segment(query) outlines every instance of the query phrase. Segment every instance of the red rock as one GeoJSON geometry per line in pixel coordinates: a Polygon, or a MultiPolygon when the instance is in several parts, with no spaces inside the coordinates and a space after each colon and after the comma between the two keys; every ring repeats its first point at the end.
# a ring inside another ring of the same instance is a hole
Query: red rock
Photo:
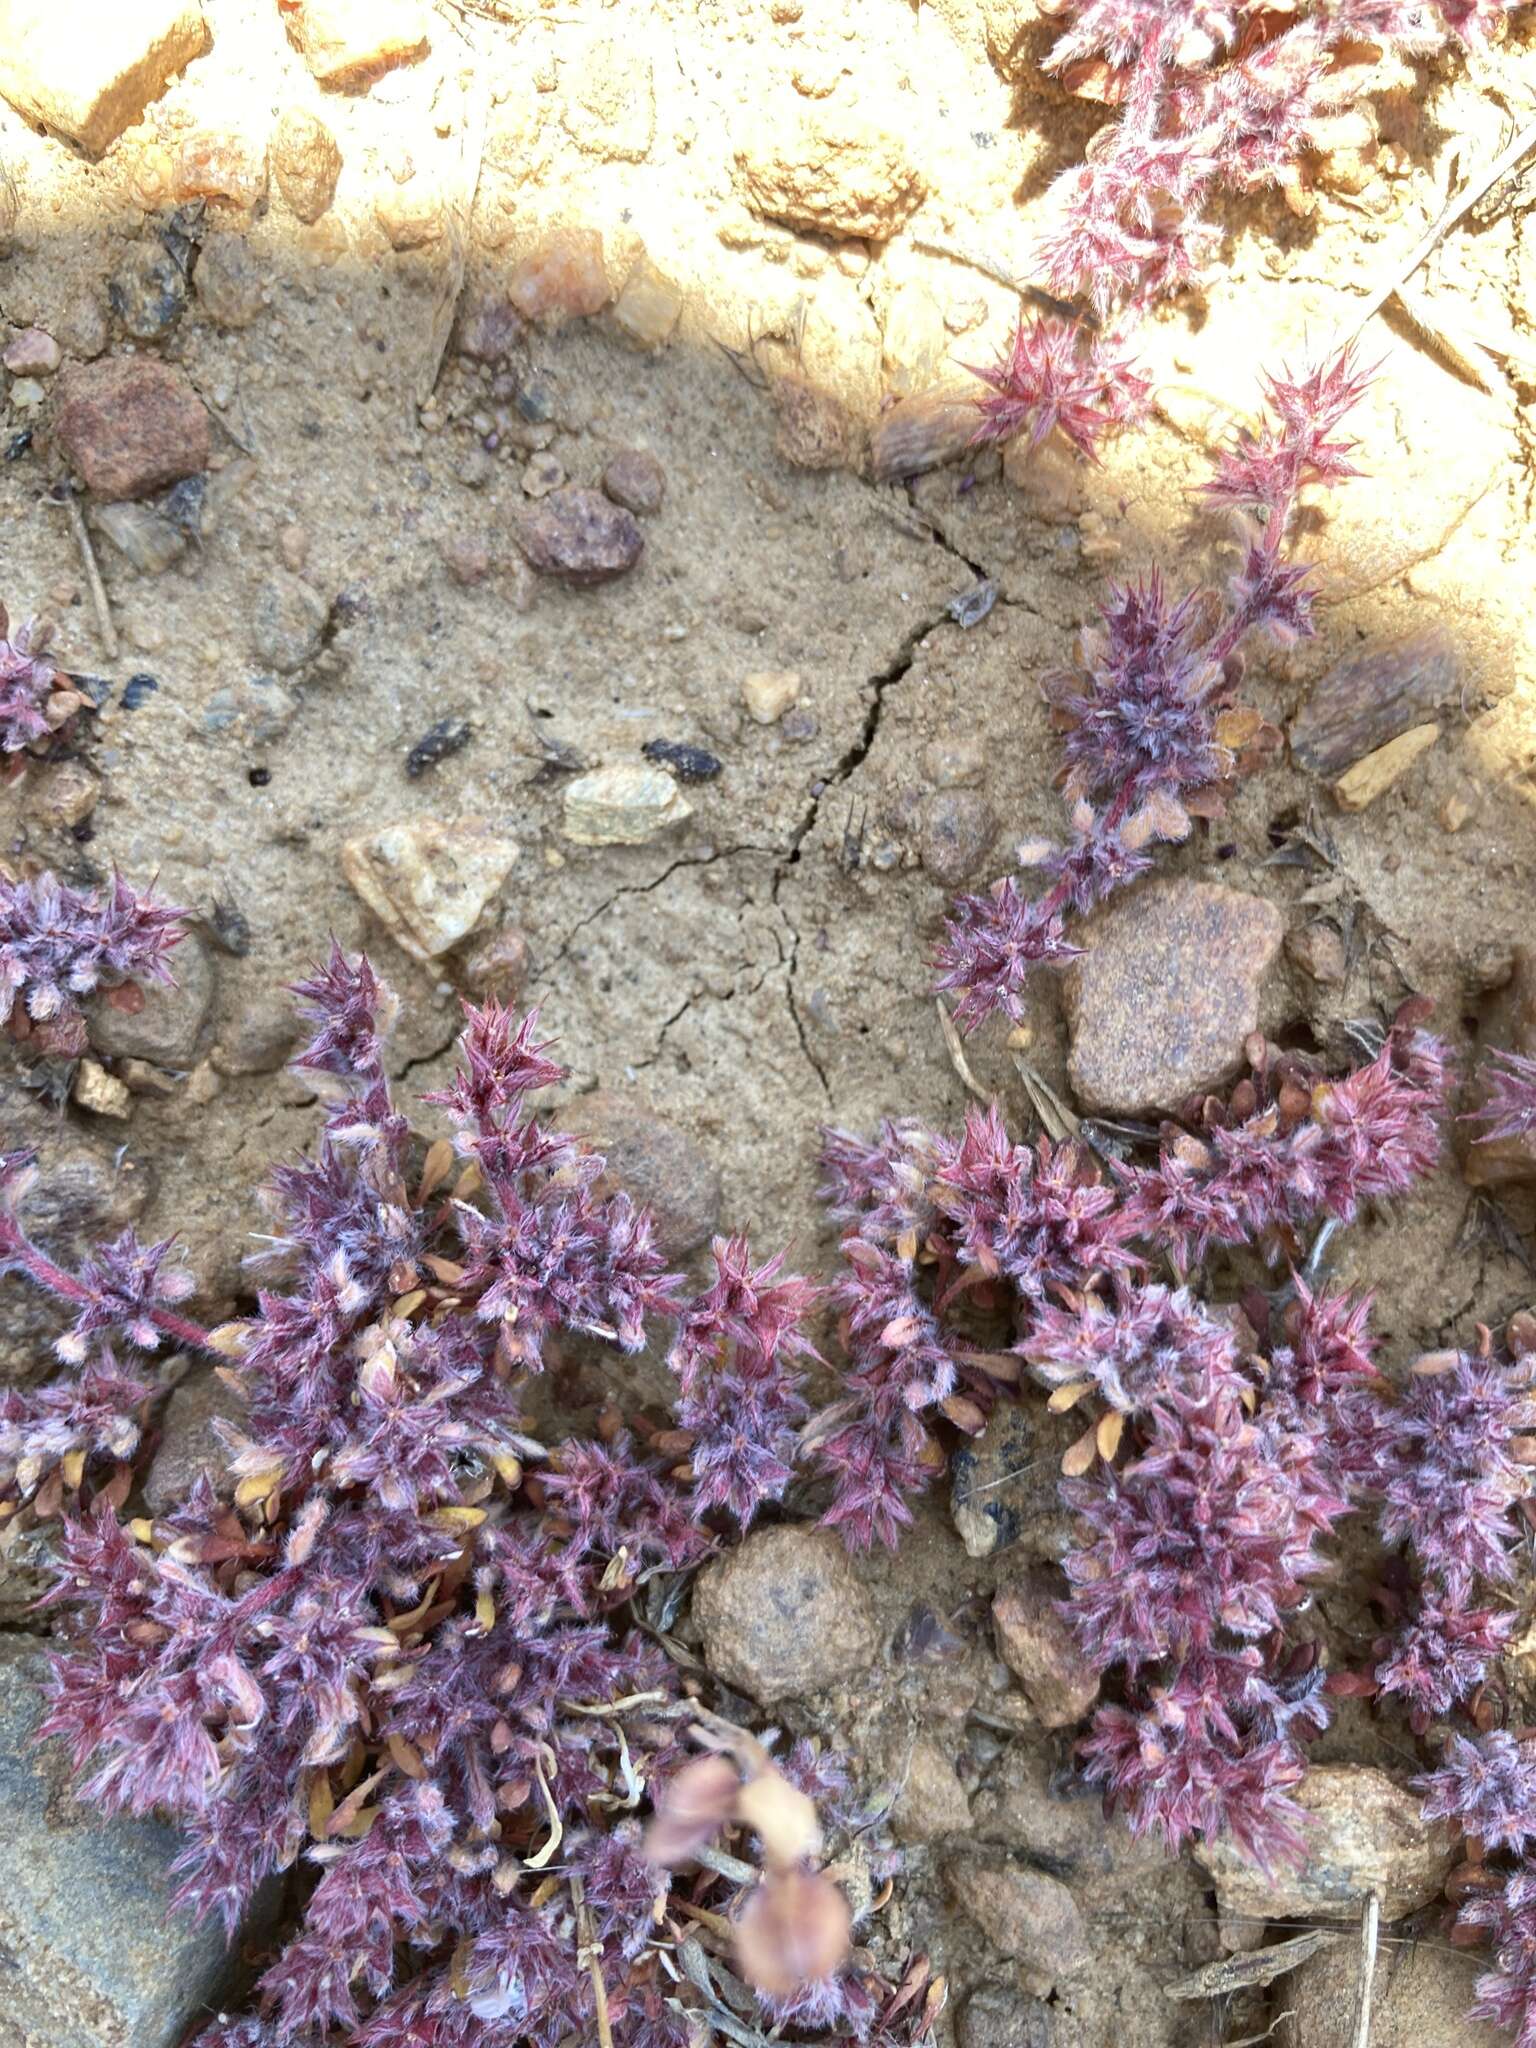
{"type": "Polygon", "coordinates": [[[101,500],[139,498],[205,470],[210,456],[210,427],[206,410],[183,372],[148,357],[114,357],[70,368],[62,377],[53,430],[58,444],[87,487],[101,500]]]}

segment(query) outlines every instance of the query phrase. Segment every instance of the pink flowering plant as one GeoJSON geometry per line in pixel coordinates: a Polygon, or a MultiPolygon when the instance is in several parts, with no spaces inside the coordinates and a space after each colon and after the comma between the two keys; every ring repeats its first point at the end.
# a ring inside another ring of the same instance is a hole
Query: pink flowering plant
{"type": "Polygon", "coordinates": [[[275,1232],[252,1313],[210,1331],[191,1321],[171,1248],[122,1238],[72,1273],[60,1269],[25,1234],[28,1162],[6,1160],[0,1266],[59,1295],[75,1316],[58,1349],[68,1376],[37,1389],[10,1389],[0,1410],[0,1538],[55,1517],[64,1563],[55,1601],[62,1631],[44,1733],[65,1743],[91,1800],[109,1812],[167,1812],[181,1827],[178,1906],[235,1933],[260,1888],[286,1872],[297,1923],[261,1972],[253,2011],[206,2026],[198,2048],[497,2048],[595,2038],[606,2048],[681,2048],[734,1999],[756,1995],[768,2024],[897,2047],[927,2031],[943,1995],[918,1958],[890,1983],[852,1952],[849,1900],[822,1871],[824,1828],[844,1835],[853,1814],[841,1765],[806,1741],[771,1747],[709,1714],[664,1648],[666,1620],[690,1571],[786,1489],[801,1421],[807,1284],[719,1239],[712,1283],[694,1297],[665,1269],[646,1213],[599,1184],[604,1164],[533,1113],[531,1098],[561,1076],[534,1024],[494,1006],[468,1012],[457,1075],[439,1097],[455,1135],[422,1149],[392,1096],[384,1058],[392,999],[368,966],[337,952],[297,990],[314,1032],[297,1065],[330,1099],[317,1152],[273,1176],[275,1232]],[[657,1322],[674,1330],[675,1427],[605,1409],[595,1434],[539,1443],[519,1410],[519,1389],[573,1343],[633,1355],[657,1322]],[[208,1354],[241,1397],[241,1420],[224,1426],[228,1466],[163,1515],[134,1516],[132,1486],[170,1349],[208,1354]]]}
{"type": "MultiPolygon", "coordinates": [[[[1083,633],[1074,667],[1048,676],[1043,686],[1063,738],[1063,788],[1069,807],[1069,843],[1027,842],[1018,848],[1019,866],[1043,872],[1049,886],[1032,898],[1008,875],[985,892],[956,899],[938,957],[939,989],[954,993],[960,1024],[973,1030],[997,1010],[1019,1018],[1028,977],[1040,967],[1061,967],[1078,956],[1067,926],[1151,868],[1155,844],[1188,838],[1196,820],[1219,816],[1236,777],[1261,765],[1279,746],[1279,733],[1239,697],[1250,636],[1287,644],[1312,633],[1314,594],[1309,572],[1287,554],[1306,491],[1353,476],[1352,445],[1338,430],[1369,379],[1348,352],[1326,368],[1266,380],[1269,418],[1223,453],[1202,496],[1231,524],[1237,555],[1222,589],[1197,588],[1175,597],[1155,571],[1139,583],[1112,587],[1095,624],[1083,633]]],[[[1039,403],[988,373],[978,439],[1017,433],[1039,403]]]]}
{"type": "Polygon", "coordinates": [[[169,985],[173,980],[168,958],[184,934],[185,912],[136,889],[117,876],[102,890],[78,890],[47,874],[16,878],[0,870],[0,1010],[8,1035],[26,1051],[41,1057],[72,1058],[86,1051],[89,1036],[81,1004],[99,993],[113,1006],[132,1012],[142,1007],[145,985],[169,985]]]}

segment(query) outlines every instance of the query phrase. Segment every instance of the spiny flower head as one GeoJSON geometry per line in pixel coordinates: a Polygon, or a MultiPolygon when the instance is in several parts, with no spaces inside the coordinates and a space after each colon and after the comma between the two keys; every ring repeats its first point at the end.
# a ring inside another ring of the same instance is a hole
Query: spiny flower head
{"type": "Polygon", "coordinates": [[[1496,1048],[1489,1051],[1477,1075],[1484,1093],[1480,1105],[1467,1112],[1467,1121],[1480,1121],[1488,1127],[1479,1135],[1486,1140],[1524,1139],[1536,1126],[1536,1058],[1496,1048]]]}
{"type": "Polygon", "coordinates": [[[1425,1819],[1450,1819],[1467,1835],[1476,1837],[1487,1850],[1508,1850],[1520,1855],[1536,1842],[1536,1741],[1528,1734],[1522,1739],[1506,1730],[1496,1729],[1471,1738],[1452,1733],[1436,1770],[1414,1781],[1414,1788],[1425,1795],[1423,1811],[1425,1819]]]}
{"type": "Polygon", "coordinates": [[[103,892],[81,892],[48,874],[15,880],[0,873],[0,1013],[9,1011],[11,1035],[31,1040],[43,1054],[70,1057],[86,1049],[86,1027],[78,1003],[101,990],[116,995],[126,1009],[142,1004],[141,983],[172,983],[168,957],[184,934],[185,911],[137,892],[118,875],[103,892]]]}
{"type": "Polygon", "coordinates": [[[23,621],[12,630],[4,607],[0,605],[0,754],[13,755],[52,736],[84,701],[79,694],[61,687],[62,680],[45,651],[51,636],[48,629],[34,621],[23,621]]]}
{"type": "Polygon", "coordinates": [[[1110,1407],[1128,1416],[1208,1401],[1218,1389],[1238,1393],[1245,1384],[1238,1373],[1236,1343],[1229,1326],[1210,1315],[1187,1290],[1150,1285],[1120,1288],[1111,1305],[1092,1292],[1079,1297],[1068,1307],[1046,1306],[1018,1347],[1042,1381],[1052,1389],[1088,1383],[1110,1407]]]}
{"type": "Polygon", "coordinates": [[[1115,340],[1052,317],[1031,317],[1021,313],[1011,344],[999,364],[971,368],[989,391],[975,402],[980,419],[972,440],[977,443],[1011,440],[1025,434],[1032,450],[1058,430],[1077,451],[1094,459],[1096,444],[1108,431],[1134,423],[1145,414],[1150,385],[1131,368],[1129,357],[1115,340]]]}

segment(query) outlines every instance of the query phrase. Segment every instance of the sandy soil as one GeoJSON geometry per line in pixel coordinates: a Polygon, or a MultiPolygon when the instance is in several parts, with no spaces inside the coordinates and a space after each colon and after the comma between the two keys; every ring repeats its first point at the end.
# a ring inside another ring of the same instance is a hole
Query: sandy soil
{"type": "MultiPolygon", "coordinates": [[[[431,58],[356,99],[320,94],[263,5],[207,0],[214,45],[99,165],[83,165],[0,109],[0,153],[21,202],[14,251],[0,266],[4,320],[67,335],[169,213],[168,152],[191,129],[236,128],[261,144],[285,107],[322,110],[345,160],[335,209],[307,229],[280,202],[218,217],[258,265],[264,303],[248,328],[220,329],[195,296],[157,351],[186,369],[215,412],[219,516],[172,569],[147,577],[99,543],[121,654],[108,658],[52,481],[45,408],[5,422],[34,443],[0,468],[0,592],[14,615],[54,614],[64,662],[117,686],[79,749],[103,785],[89,828],[54,832],[40,818],[37,775],[0,795],[0,841],[78,881],[118,868],[205,913],[239,911],[249,945],[206,948],[216,989],[184,1082],[137,1098],[126,1126],[69,1113],[153,1187],[146,1227],[182,1232],[209,1298],[236,1295],[262,1167],[314,1129],[305,1090],[276,1073],[221,1077],[205,1056],[239,1016],[338,937],[367,945],[403,997],[398,1064],[407,1089],[440,1082],[457,1019],[456,967],[418,968],[373,927],[339,871],[345,840],[396,820],[490,815],[520,844],[503,908],[529,934],[535,997],[583,1088],[632,1086],[719,1161],[725,1224],[823,1261],[811,1194],[818,1127],[906,1111],[953,1121],[966,1099],[940,1038],[924,965],[947,895],[918,859],[933,742],[979,740],[998,834],[983,880],[1015,836],[1058,827],[1053,744],[1035,679],[1063,657],[1109,575],[1198,561],[1184,512],[1211,446],[1254,405],[1258,372],[1331,331],[1439,207],[1449,170],[1496,147],[1525,50],[1512,42],[1478,79],[1433,69],[1382,100],[1392,155],[1358,194],[1322,186],[1306,223],[1275,201],[1241,210],[1208,303],[1169,313],[1144,338],[1163,391],[1158,417],[1095,472],[984,459],[898,486],[787,462],[770,380],[794,376],[833,396],[862,435],[891,403],[990,355],[1012,318],[1050,174],[1079,152],[1097,113],[990,61],[980,3],[514,5],[443,18],[431,58]],[[682,317],[664,349],[638,350],[609,313],[535,339],[516,359],[550,394],[549,453],[581,484],[624,448],[653,450],[667,478],[637,571],[598,591],[531,579],[510,541],[528,447],[477,457],[492,373],[440,350],[458,293],[490,286],[556,225],[599,229],[613,292],[647,259],[682,290],[682,317]],[[888,243],[790,232],[751,211],[737,154],[776,95],[897,130],[927,196],[888,243]],[[550,739],[592,764],[635,761],[654,737],[699,743],[724,762],[682,830],[643,848],[581,849],[564,838],[550,739]],[[293,715],[275,732],[250,708],[262,598],[297,563],[330,615],[320,655],[284,682],[293,715]],[[741,680],[764,668],[800,674],[798,739],[747,718],[741,680]],[[409,748],[442,718],[468,719],[472,743],[415,781],[403,769],[409,748]],[[391,247],[376,204],[409,192],[437,228],[419,248],[391,247]],[[983,624],[962,630],[946,606],[985,574],[1001,593],[983,624]],[[461,588],[442,552],[483,537],[494,561],[486,581],[461,588]]],[[[1320,639],[1261,669],[1257,700],[1283,723],[1316,675],[1360,642],[1437,623],[1454,633],[1466,669],[1462,708],[1403,785],[1356,817],[1286,766],[1249,785],[1216,836],[1169,861],[1270,895],[1297,925],[1319,885],[1369,936],[1347,986],[1327,994],[1287,967],[1265,1023],[1316,1034],[1421,989],[1460,1048],[1529,919],[1536,672],[1528,626],[1536,371],[1481,392],[1387,317],[1368,336],[1383,371],[1358,427],[1368,479],[1320,510],[1313,538],[1329,592],[1320,639]],[[1315,804],[1338,850],[1333,871],[1269,865],[1279,838],[1315,804]]],[[[1207,2010],[1167,2004],[1158,1986],[1215,1950],[1200,1880],[1142,1867],[1084,1897],[1104,1962],[1057,2014],[1061,2043],[1215,2040],[1207,2010]]],[[[1389,1362],[1526,1300],[1527,1272],[1495,1245],[1462,1246],[1469,1194],[1450,1166],[1424,1196],[1349,1235],[1336,1270],[1378,1287],[1389,1362]]],[[[1460,320],[1536,357],[1536,176],[1447,241],[1423,282],[1460,320]]],[[[953,1742],[969,1788],[1066,1750],[957,1715],[944,1678],[916,1669],[887,1697],[841,1701],[837,1732],[881,1760],[919,1723],[953,1742]]],[[[866,1568],[884,1619],[922,1598],[949,1616],[979,1611],[993,1567],[968,1560],[936,1501],[897,1564],[866,1568]]],[[[975,1933],[942,1911],[933,1858],[918,1849],[903,1923],[969,1988],[997,1970],[975,1933]]],[[[1029,1116],[999,1031],[971,1052],[1021,1130],[1029,1116]]],[[[1064,1026],[1043,989],[1031,1058],[1064,1089],[1064,1026]]]]}

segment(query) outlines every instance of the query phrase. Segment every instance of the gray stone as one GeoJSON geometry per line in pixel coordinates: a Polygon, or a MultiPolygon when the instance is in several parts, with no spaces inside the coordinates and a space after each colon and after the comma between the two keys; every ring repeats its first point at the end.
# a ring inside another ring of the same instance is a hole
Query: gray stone
{"type": "Polygon", "coordinates": [[[292,1002],[279,995],[259,995],[231,1007],[231,1013],[221,1026],[210,1056],[215,1070],[227,1076],[238,1076],[271,1073],[281,1068],[298,1040],[300,1024],[292,1002]]]}
{"type": "Polygon", "coordinates": [[[159,242],[144,242],[131,247],[109,282],[107,298],[124,332],[136,340],[154,341],[169,333],[180,318],[187,300],[186,278],[180,266],[159,242]]]}
{"type": "Polygon", "coordinates": [[[925,807],[919,843],[923,869],[945,888],[954,888],[974,876],[994,842],[999,821],[985,797],[975,790],[951,789],[933,793],[925,807]]]}
{"type": "Polygon", "coordinates": [[[257,746],[265,746],[280,737],[292,723],[299,707],[295,696],[270,676],[257,676],[216,690],[208,701],[201,720],[203,733],[212,736],[228,732],[257,746]]]}
{"type": "Polygon", "coordinates": [[[962,2008],[955,2028],[960,2048],[1051,2048],[1056,2036],[1052,2009],[1042,2001],[998,1985],[988,1985],[973,1993],[962,2008]]]}
{"type": "Polygon", "coordinates": [[[1268,900],[1210,883],[1178,878],[1146,885],[1073,931],[1085,954],[1066,971],[1063,990],[1071,1034],[1069,1072],[1078,1100],[1087,1110],[1133,1114],[1176,1109],[1187,1097],[1217,1088],[1235,1075],[1242,1060],[1244,1039],[1257,1028],[1261,986],[1284,937],[1284,918],[1268,900]]]}
{"type": "Polygon", "coordinates": [[[0,1637],[0,1809],[6,1820],[0,1839],[0,1954],[5,1958],[5,1988],[0,2013],[0,2042],[7,2048],[168,2048],[208,2007],[226,1967],[226,1943],[213,1925],[198,1929],[171,1908],[171,1863],[179,1845],[174,1831],[159,1822],[101,1818],[72,1795],[66,1759],[56,1747],[34,1748],[48,1661],[35,1641],[0,1637]]]}
{"type": "Polygon", "coordinates": [[[275,572],[256,595],[250,641],[257,659],[280,675],[294,674],[319,653],[330,609],[321,597],[297,577],[287,572],[275,572]]]}
{"type": "Polygon", "coordinates": [[[200,305],[216,324],[229,330],[249,327],[263,308],[263,273],[245,237],[237,233],[211,232],[204,239],[193,275],[193,287],[200,305]]]}
{"type": "MultiPolygon", "coordinates": [[[[22,1214],[29,1235],[53,1260],[74,1268],[95,1244],[138,1221],[154,1194],[154,1176],[130,1154],[117,1155],[116,1148],[84,1142],[78,1130],[63,1122],[14,1085],[0,1084],[0,1150],[33,1149],[38,1156],[38,1177],[24,1201],[22,1214]]],[[[0,1284],[0,1385],[36,1380],[57,1369],[50,1346],[70,1320],[52,1297],[12,1276],[0,1284]]]]}
{"type": "Polygon", "coordinates": [[[92,507],[91,524],[144,576],[161,574],[186,550],[187,536],[170,521],[148,504],[128,500],[92,507]]]}
{"type": "Polygon", "coordinates": [[[198,1368],[172,1391],[161,1414],[161,1438],[143,1482],[143,1497],[151,1516],[163,1515],[185,1500],[200,1477],[206,1476],[218,1492],[226,1494],[233,1491],[233,1481],[226,1472],[230,1455],[216,1429],[220,1421],[242,1427],[246,1415],[245,1403],[215,1370],[198,1368]]]}
{"type": "MultiPolygon", "coordinates": [[[[1468,2018],[1477,1978],[1487,1966],[1487,1958],[1458,1954],[1443,1943],[1402,1942],[1381,1945],[1373,1978],[1370,2048],[1508,2048],[1508,2036],[1491,2024],[1468,2018]]],[[[1280,2048],[1355,2048],[1354,2006],[1360,1963],[1358,1942],[1346,1937],[1312,1957],[1284,1984],[1284,2005],[1290,2010],[1278,2036],[1280,2048]]]]}
{"type": "Polygon", "coordinates": [[[695,1585],[692,1614],[701,1632],[705,1663],[726,1683],[764,1703],[818,1692],[856,1677],[873,1659],[879,1642],[873,1615],[840,1539],[830,1530],[784,1525],[754,1532],[740,1547],[708,1566],[695,1585]]]}
{"type": "Polygon", "coordinates": [[[1398,1920],[1438,1898],[1454,1859],[1455,1837],[1447,1824],[1424,1821],[1419,1798],[1371,1767],[1321,1764],[1309,1770],[1292,1796],[1310,1819],[1301,1828],[1305,1860],[1296,1868],[1285,1867],[1266,1874],[1247,1861],[1229,1838],[1199,1842],[1193,1853],[1214,1880],[1222,1917],[1260,1921],[1314,1918],[1356,1920],[1369,1894],[1378,1893],[1384,1921],[1398,1920]]]}
{"type": "Polygon", "coordinates": [[[661,1119],[641,1096],[602,1089],[574,1099],[562,1112],[562,1127],[602,1154],[607,1164],[602,1184],[624,1189],[636,1203],[651,1209],[659,1249],[669,1262],[683,1259],[706,1243],[718,1227],[722,1198],[720,1169],[686,1134],[661,1119]]]}
{"type": "Polygon", "coordinates": [[[953,1903],[977,1924],[995,1948],[1018,1964],[1026,1989],[1038,1997],[1046,1997],[1058,1983],[1081,1971],[1091,1954],[1082,1915],[1071,1891],[1058,1880],[1023,1863],[981,1861],[973,1851],[950,1858],[944,1872],[953,1903]]]}
{"type": "Polygon", "coordinates": [[[192,1067],[216,996],[216,972],[210,955],[197,935],[187,935],[171,954],[170,966],[177,979],[175,988],[146,986],[142,1008],[135,1012],[117,1008],[106,998],[96,998],[87,1008],[89,1038],[94,1049],[104,1057],[140,1059],[175,1071],[192,1067]]]}
{"type": "Polygon", "coordinates": [[[625,449],[615,453],[605,465],[601,480],[604,493],[616,504],[636,515],[653,515],[660,511],[664,500],[666,481],[665,470],[657,457],[648,451],[637,449],[625,449]]]}

